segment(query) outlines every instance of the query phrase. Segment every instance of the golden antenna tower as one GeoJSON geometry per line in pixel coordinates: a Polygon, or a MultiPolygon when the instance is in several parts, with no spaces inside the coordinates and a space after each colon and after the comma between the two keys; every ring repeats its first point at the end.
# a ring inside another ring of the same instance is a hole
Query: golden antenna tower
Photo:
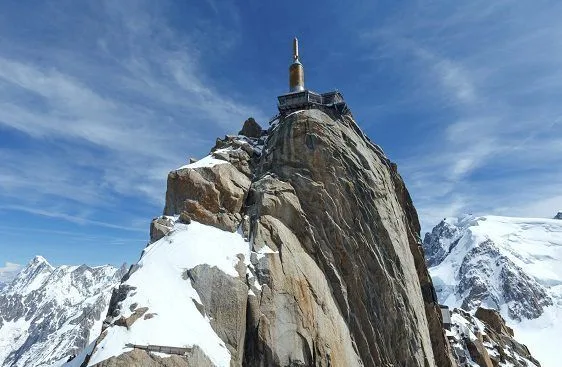
{"type": "Polygon", "coordinates": [[[303,66],[300,62],[299,57],[298,43],[298,39],[295,37],[293,41],[293,62],[289,68],[289,80],[290,92],[299,92],[305,90],[304,85],[304,70],[303,66]]]}

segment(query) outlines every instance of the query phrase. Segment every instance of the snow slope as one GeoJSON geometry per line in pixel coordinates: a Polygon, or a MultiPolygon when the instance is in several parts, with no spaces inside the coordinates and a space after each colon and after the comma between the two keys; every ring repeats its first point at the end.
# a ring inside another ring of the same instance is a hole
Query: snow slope
{"type": "Polygon", "coordinates": [[[120,306],[121,313],[118,317],[130,318],[136,310],[147,307],[145,317],[140,317],[129,327],[113,325],[107,329],[107,334],[96,347],[87,365],[91,366],[109,358],[132,350],[127,344],[144,345],[155,345],[184,348],[198,345],[216,366],[230,366],[230,354],[222,341],[212,329],[209,318],[198,310],[194,301],[201,304],[201,300],[189,281],[189,270],[200,264],[206,264],[216,267],[232,277],[240,276],[234,266],[240,261],[237,254],[243,254],[245,259],[249,259],[249,246],[240,233],[231,233],[193,221],[188,225],[176,222],[171,232],[145,249],[141,258],[130,276],[121,286],[131,290],[120,306]]]}
{"type": "Polygon", "coordinates": [[[432,277],[440,302],[453,307],[459,307],[473,311],[479,306],[497,309],[514,329],[516,338],[529,346],[532,353],[544,366],[558,366],[558,360],[554,354],[562,336],[562,221],[555,219],[519,218],[492,216],[467,216],[460,218],[446,218],[424,237],[424,246],[432,277]]]}
{"type": "Polygon", "coordinates": [[[0,366],[24,366],[28,367],[39,366],[60,366],[72,355],[76,354],[98,335],[107,309],[112,289],[119,281],[126,269],[118,269],[111,266],[103,266],[91,268],[87,266],[61,266],[56,268],[50,265],[44,258],[37,256],[17,274],[15,278],[0,291],[0,366]]]}

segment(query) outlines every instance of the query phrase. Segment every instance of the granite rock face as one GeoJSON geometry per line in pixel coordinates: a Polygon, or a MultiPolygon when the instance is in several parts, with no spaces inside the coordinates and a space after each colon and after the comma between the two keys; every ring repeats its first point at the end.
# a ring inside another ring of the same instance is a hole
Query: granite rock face
{"type": "MultiPolygon", "coordinates": [[[[250,259],[240,255],[237,278],[224,274],[218,269],[202,266],[186,270],[185,276],[199,295],[198,311],[210,317],[212,328],[230,351],[232,366],[452,366],[453,362],[444,332],[433,286],[426,267],[419,237],[420,225],[409,194],[394,164],[361,132],[351,115],[330,114],[319,110],[307,110],[294,113],[275,121],[265,137],[248,127],[241,131],[248,136],[228,136],[219,140],[209,156],[216,160],[210,167],[198,162],[169,173],[164,215],[175,216],[185,212],[194,221],[232,232],[238,230],[248,242],[250,259]]],[[[139,365],[165,365],[136,351],[139,365]]],[[[124,354],[102,362],[99,366],[114,366],[124,354]]],[[[194,365],[184,358],[182,366],[194,365]]],[[[119,308],[118,301],[109,311],[119,308]]]]}

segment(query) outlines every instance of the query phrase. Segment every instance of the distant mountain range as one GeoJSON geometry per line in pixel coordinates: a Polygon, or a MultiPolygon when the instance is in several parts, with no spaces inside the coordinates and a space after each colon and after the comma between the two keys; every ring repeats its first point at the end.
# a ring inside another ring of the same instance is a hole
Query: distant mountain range
{"type": "Polygon", "coordinates": [[[118,284],[126,269],[109,266],[89,267],[85,265],[52,267],[42,256],[37,256],[26,266],[22,268],[15,266],[2,272],[0,276],[0,358],[0,367],[58,366],[87,346],[89,342],[97,337],[107,310],[113,287],[118,284]]]}
{"type": "Polygon", "coordinates": [[[557,345],[562,334],[562,220],[562,213],[558,213],[554,219],[517,218],[493,216],[466,216],[459,218],[446,218],[426,234],[423,244],[428,265],[439,300],[450,307],[459,307],[472,312],[479,306],[496,309],[508,320],[508,324],[514,328],[516,338],[527,345],[535,357],[545,366],[558,366],[557,345]]]}

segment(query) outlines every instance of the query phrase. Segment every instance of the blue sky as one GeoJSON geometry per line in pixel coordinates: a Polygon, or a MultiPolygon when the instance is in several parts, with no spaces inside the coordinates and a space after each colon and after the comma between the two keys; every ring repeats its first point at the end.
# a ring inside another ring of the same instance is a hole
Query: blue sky
{"type": "Polygon", "coordinates": [[[554,1],[527,2],[510,0],[457,2],[441,1],[300,2],[236,1],[60,1],[54,2],[1,2],[0,12],[0,263],[12,268],[39,253],[55,264],[135,262],[147,240],[150,219],[162,213],[166,174],[192,157],[206,156],[216,137],[237,132],[249,115],[263,124],[276,113],[276,96],[286,91],[292,36],[299,36],[307,87],[320,92],[336,88],[343,92],[361,128],[397,162],[427,230],[442,217],[464,213],[551,217],[562,207],[561,179],[562,147],[562,42],[562,3],[554,1]]]}

